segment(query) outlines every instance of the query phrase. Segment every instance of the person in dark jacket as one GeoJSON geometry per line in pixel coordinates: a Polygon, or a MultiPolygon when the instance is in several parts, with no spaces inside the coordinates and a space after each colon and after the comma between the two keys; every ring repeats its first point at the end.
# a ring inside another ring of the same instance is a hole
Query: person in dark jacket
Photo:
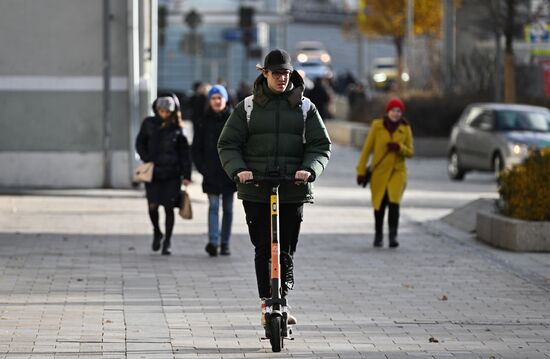
{"type": "Polygon", "coordinates": [[[136,139],[136,149],[142,161],[154,163],[153,178],[151,183],[145,183],[149,214],[154,230],[152,247],[153,251],[159,251],[163,237],[162,250],[162,255],[170,255],[171,238],[174,224],[174,208],[178,206],[181,199],[180,184],[188,185],[191,180],[191,162],[189,145],[183,131],[183,124],[178,99],[174,96],[158,97],[153,104],[153,109],[155,116],[145,118],[136,139]],[[160,232],[158,206],[163,206],[166,214],[165,233],[160,232]]]}
{"type": "Polygon", "coordinates": [[[195,132],[192,147],[193,160],[197,169],[203,176],[203,192],[207,194],[209,202],[208,221],[208,230],[209,240],[205,250],[211,256],[217,256],[221,236],[221,255],[230,255],[230,242],[233,213],[233,203],[236,184],[226,174],[221,165],[217,150],[217,142],[224,126],[231,112],[227,104],[228,94],[224,86],[214,85],[208,93],[210,105],[195,132]],[[222,201],[223,214],[220,236],[219,225],[219,218],[220,196],[222,201]]]}
{"type": "Polygon", "coordinates": [[[243,81],[242,80],[239,84],[239,86],[237,92],[237,98],[238,102],[242,101],[243,99],[252,94],[252,90],[247,82],[243,81]]]}
{"type": "MultiPolygon", "coordinates": [[[[265,300],[271,296],[269,263],[271,256],[270,229],[270,185],[263,183],[256,186],[244,183],[253,178],[255,174],[266,175],[271,171],[283,176],[294,176],[296,183],[281,183],[280,188],[280,216],[279,220],[280,232],[281,270],[282,296],[285,297],[294,284],[292,258],[297,245],[304,203],[313,202],[312,186],[310,182],[318,178],[329,162],[331,143],[326,129],[316,107],[312,104],[304,117],[302,106],[310,101],[303,97],[304,81],[297,71],[293,69],[290,57],[286,51],[277,49],[270,52],[266,57],[261,72],[254,85],[252,107],[249,120],[243,102],[239,103],[229,118],[218,141],[218,150],[221,162],[226,172],[231,178],[238,177],[238,197],[243,200],[250,237],[255,249],[255,265],[259,296],[261,300],[262,316],[262,325],[265,325],[265,300]]],[[[295,317],[289,316],[288,324],[296,323],[295,317]]]]}
{"type": "Polygon", "coordinates": [[[325,79],[319,77],[314,80],[314,88],[309,91],[308,96],[311,100],[316,106],[318,110],[320,115],[323,119],[332,118],[330,111],[330,104],[332,100],[331,95],[325,82],[325,79]]]}
{"type": "Polygon", "coordinates": [[[208,107],[208,102],[207,93],[209,89],[209,84],[200,82],[195,82],[193,85],[193,93],[188,102],[190,110],[190,118],[194,128],[198,128],[200,119],[203,117],[205,112],[208,107]]]}

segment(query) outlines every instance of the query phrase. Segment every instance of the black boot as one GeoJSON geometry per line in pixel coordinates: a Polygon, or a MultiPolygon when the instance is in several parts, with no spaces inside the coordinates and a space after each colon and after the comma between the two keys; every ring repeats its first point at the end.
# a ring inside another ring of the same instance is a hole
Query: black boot
{"type": "Polygon", "coordinates": [[[162,248],[162,255],[171,255],[170,244],[171,246],[171,240],[170,238],[166,238],[163,243],[162,248]]]}
{"type": "Polygon", "coordinates": [[[212,257],[216,257],[218,254],[218,247],[215,245],[209,242],[206,246],[205,249],[206,252],[212,257]]]}
{"type": "Polygon", "coordinates": [[[397,228],[390,228],[389,233],[389,247],[391,248],[395,248],[399,246],[399,244],[397,240],[397,228]]]}
{"type": "Polygon", "coordinates": [[[374,242],[373,241],[373,246],[378,248],[383,246],[383,234],[380,232],[377,233],[375,233],[374,242]]]}
{"type": "Polygon", "coordinates": [[[223,255],[231,255],[231,253],[230,249],[228,245],[222,245],[221,247],[220,254],[223,255]]]}
{"type": "Polygon", "coordinates": [[[152,250],[156,252],[157,251],[160,249],[161,243],[163,236],[162,232],[159,230],[155,230],[152,244],[152,250]]]}

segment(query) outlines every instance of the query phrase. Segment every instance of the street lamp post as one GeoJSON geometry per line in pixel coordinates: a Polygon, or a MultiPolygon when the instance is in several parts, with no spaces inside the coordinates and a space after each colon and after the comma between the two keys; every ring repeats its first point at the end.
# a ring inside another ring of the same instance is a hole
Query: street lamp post
{"type": "Polygon", "coordinates": [[[454,12],[452,0],[443,0],[444,10],[444,26],[443,61],[444,65],[443,70],[445,92],[448,93],[452,90],[452,86],[454,65],[454,12]]]}
{"type": "Polygon", "coordinates": [[[112,170],[111,157],[111,92],[111,39],[111,25],[110,0],[103,0],[103,188],[111,188],[111,174],[112,170]]]}
{"type": "Polygon", "coordinates": [[[362,81],[364,76],[365,71],[364,70],[364,41],[362,33],[359,31],[357,31],[357,72],[359,80],[360,81],[362,81]]]}
{"type": "Polygon", "coordinates": [[[202,22],[202,15],[193,8],[184,18],[185,23],[188,25],[191,31],[190,37],[191,45],[191,51],[193,58],[192,67],[193,65],[193,72],[194,80],[200,79],[202,73],[202,69],[199,70],[199,61],[198,57],[200,51],[199,36],[196,30],[202,22]]]}
{"type": "MultiPolygon", "coordinates": [[[[407,47],[405,52],[404,71],[410,75],[410,65],[412,62],[413,43],[414,37],[414,27],[413,29],[414,21],[414,0],[407,0],[407,47]]],[[[404,82],[402,77],[399,81],[404,82]]]]}
{"type": "Polygon", "coordinates": [[[128,115],[129,124],[128,128],[129,132],[128,151],[129,178],[132,178],[135,161],[134,139],[137,134],[137,130],[139,125],[140,85],[140,44],[139,21],[139,0],[127,0],[128,42],[128,115]]]}

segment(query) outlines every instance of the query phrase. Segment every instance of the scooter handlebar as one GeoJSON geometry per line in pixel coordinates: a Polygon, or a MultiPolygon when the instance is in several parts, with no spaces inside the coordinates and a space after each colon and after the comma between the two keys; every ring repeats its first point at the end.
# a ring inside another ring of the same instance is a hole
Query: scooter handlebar
{"type": "MultiPolygon", "coordinates": [[[[249,184],[272,183],[287,183],[302,182],[298,180],[293,176],[288,175],[280,176],[267,176],[263,175],[253,174],[253,178],[244,182],[244,184],[249,184]]],[[[240,183],[240,179],[236,174],[233,178],[234,182],[240,183]]],[[[310,176],[306,182],[312,182],[314,176],[310,176]]]]}

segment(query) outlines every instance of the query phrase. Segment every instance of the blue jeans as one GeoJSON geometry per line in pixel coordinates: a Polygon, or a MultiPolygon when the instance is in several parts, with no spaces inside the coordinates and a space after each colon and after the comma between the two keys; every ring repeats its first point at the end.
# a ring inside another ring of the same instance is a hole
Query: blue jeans
{"type": "Polygon", "coordinates": [[[221,236],[221,245],[224,246],[229,246],[233,216],[233,205],[234,193],[220,195],[216,194],[208,194],[209,205],[208,220],[208,226],[209,242],[218,247],[221,236]],[[223,213],[221,229],[221,235],[219,229],[219,218],[220,196],[222,200],[223,213]]]}

